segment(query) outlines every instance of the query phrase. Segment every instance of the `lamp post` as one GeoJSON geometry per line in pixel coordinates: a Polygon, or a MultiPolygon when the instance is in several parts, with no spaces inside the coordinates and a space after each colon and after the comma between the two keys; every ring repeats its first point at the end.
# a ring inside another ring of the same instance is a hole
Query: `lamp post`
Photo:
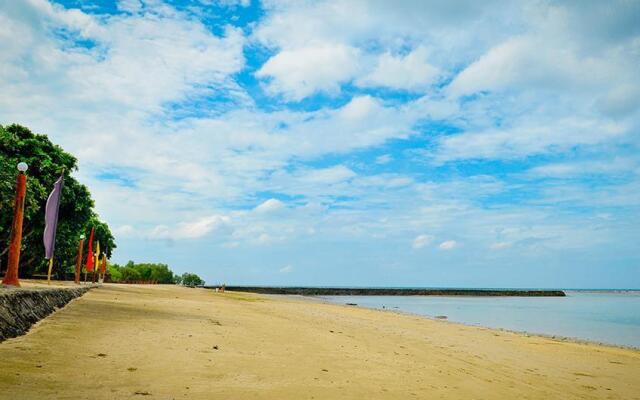
{"type": "Polygon", "coordinates": [[[81,266],[82,262],[82,255],[84,240],[84,235],[83,233],[80,237],[79,242],[77,260],[76,264],[75,277],[75,283],[78,284],[80,283],[81,266]]]}
{"type": "Polygon", "coordinates": [[[20,257],[22,234],[22,228],[24,207],[26,192],[26,177],[25,172],[28,168],[27,163],[21,162],[17,165],[18,172],[14,208],[14,216],[10,239],[10,245],[9,249],[7,270],[2,283],[6,285],[20,286],[18,276],[19,261],[20,257]]]}

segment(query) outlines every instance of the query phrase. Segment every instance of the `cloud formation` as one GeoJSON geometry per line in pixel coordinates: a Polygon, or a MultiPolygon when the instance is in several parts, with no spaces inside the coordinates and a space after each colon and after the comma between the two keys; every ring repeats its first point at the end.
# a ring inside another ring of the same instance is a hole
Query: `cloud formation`
{"type": "Polygon", "coordinates": [[[590,3],[475,1],[395,1],[242,2],[120,1],[113,7],[83,1],[79,9],[43,0],[1,3],[0,9],[0,124],[21,123],[49,136],[80,159],[79,179],[91,186],[100,215],[113,226],[120,244],[116,257],[164,257],[165,261],[213,275],[204,255],[216,252],[222,280],[251,283],[266,280],[284,265],[296,265],[295,277],[318,283],[337,284],[361,277],[371,284],[387,282],[387,265],[402,265],[405,273],[393,275],[399,284],[479,284],[484,277],[471,274],[478,265],[499,270],[503,286],[528,281],[530,286],[561,286],[575,276],[577,259],[601,278],[596,284],[615,283],[604,267],[615,264],[631,277],[640,261],[628,239],[639,235],[640,179],[640,75],[636,72],[640,61],[640,8],[636,2],[590,3]],[[515,257],[522,269],[552,258],[557,274],[535,268],[504,273],[515,257]],[[423,266],[451,263],[447,278],[423,266]],[[548,276],[559,277],[557,282],[543,281],[548,276]],[[430,243],[452,237],[436,246],[430,243]]]}

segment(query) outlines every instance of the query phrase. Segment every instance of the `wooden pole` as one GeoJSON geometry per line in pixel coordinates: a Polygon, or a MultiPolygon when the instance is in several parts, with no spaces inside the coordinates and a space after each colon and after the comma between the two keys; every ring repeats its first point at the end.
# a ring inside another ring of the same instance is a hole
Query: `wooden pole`
{"type": "Polygon", "coordinates": [[[75,277],[75,283],[78,284],[80,283],[81,268],[82,260],[82,254],[83,248],[84,238],[81,238],[79,242],[77,260],[76,264],[75,277]]]}
{"type": "Polygon", "coordinates": [[[49,258],[48,268],[47,283],[49,286],[50,284],[51,277],[53,265],[53,256],[50,260],[49,258]]]}
{"type": "MultiPolygon", "coordinates": [[[[94,264],[93,275],[92,283],[95,284],[96,282],[97,263],[97,261],[98,257],[96,256],[94,260],[94,264]]],[[[93,255],[92,256],[93,258],[93,255]]]]}
{"type": "Polygon", "coordinates": [[[14,207],[14,216],[10,239],[10,245],[9,249],[7,270],[2,283],[6,285],[20,286],[18,274],[21,246],[23,217],[26,192],[26,176],[23,171],[20,171],[17,177],[16,193],[14,207]]]}

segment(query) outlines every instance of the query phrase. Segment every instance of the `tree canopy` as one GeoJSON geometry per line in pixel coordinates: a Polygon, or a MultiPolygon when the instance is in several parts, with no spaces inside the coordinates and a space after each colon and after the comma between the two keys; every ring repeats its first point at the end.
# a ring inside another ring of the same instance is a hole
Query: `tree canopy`
{"type": "Polygon", "coordinates": [[[6,267],[6,261],[13,215],[13,205],[17,172],[16,167],[17,163],[23,161],[28,164],[27,179],[27,193],[25,203],[22,246],[20,264],[20,276],[46,272],[47,265],[45,260],[42,239],[46,201],[55,181],[64,173],[64,183],[60,206],[54,258],[54,273],[58,275],[71,270],[75,264],[79,236],[83,234],[87,237],[92,226],[96,228],[95,239],[100,241],[101,247],[109,258],[116,247],[115,239],[106,223],[100,221],[94,210],[94,202],[87,187],[76,180],[71,174],[78,169],[77,159],[49,140],[46,135],[35,134],[25,127],[16,124],[5,127],[0,125],[0,258],[3,272],[6,267]]]}
{"type": "Polygon", "coordinates": [[[197,274],[191,273],[184,273],[177,281],[176,279],[176,283],[191,287],[200,286],[205,284],[205,281],[200,278],[197,274]]]}
{"type": "Polygon", "coordinates": [[[116,264],[109,265],[109,275],[111,280],[115,282],[124,282],[122,283],[140,281],[153,282],[165,284],[174,283],[174,275],[173,273],[166,264],[154,263],[140,263],[136,264],[132,260],[123,266],[116,264]]]}

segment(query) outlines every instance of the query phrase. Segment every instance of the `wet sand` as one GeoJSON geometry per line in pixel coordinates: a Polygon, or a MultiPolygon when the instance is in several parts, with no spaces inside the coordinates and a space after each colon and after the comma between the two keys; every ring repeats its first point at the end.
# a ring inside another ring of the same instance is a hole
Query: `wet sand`
{"type": "Polygon", "coordinates": [[[63,309],[37,324],[27,335],[0,343],[0,399],[139,399],[540,399],[640,399],[640,351],[581,343],[575,343],[432,320],[414,316],[298,299],[165,286],[105,285],[73,301],[63,309]]]}

